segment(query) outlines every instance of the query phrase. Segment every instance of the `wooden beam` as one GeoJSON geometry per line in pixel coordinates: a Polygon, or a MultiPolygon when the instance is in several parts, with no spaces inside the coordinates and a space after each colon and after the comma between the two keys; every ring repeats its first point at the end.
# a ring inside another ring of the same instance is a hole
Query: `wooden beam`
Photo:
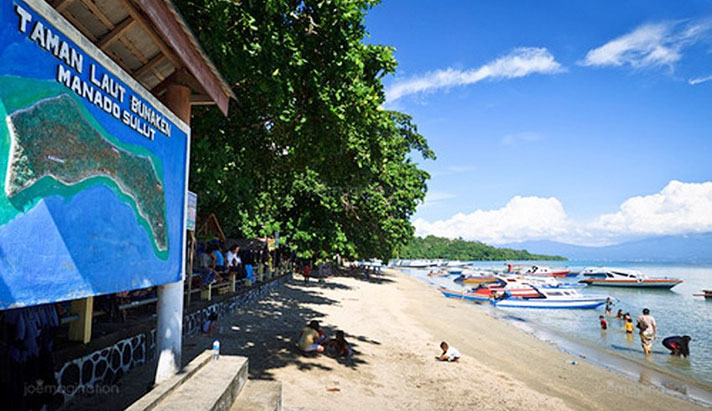
{"type": "Polygon", "coordinates": [[[82,4],[84,4],[90,11],[93,14],[97,17],[108,30],[114,30],[114,25],[111,21],[96,5],[92,0],[81,0],[82,4]]]}
{"type": "Polygon", "coordinates": [[[159,53],[148,61],[142,66],[135,70],[132,74],[135,78],[140,78],[152,70],[166,59],[165,55],[159,53]]]}
{"type": "Polygon", "coordinates": [[[54,3],[54,7],[57,11],[61,13],[75,1],[73,0],[59,0],[54,3]]]}
{"type": "Polygon", "coordinates": [[[96,36],[85,26],[80,22],[69,12],[65,11],[62,15],[80,31],[88,38],[95,43],[97,40],[96,36]]]}
{"type": "Polygon", "coordinates": [[[129,15],[141,26],[143,30],[153,41],[162,53],[166,55],[166,56],[177,69],[181,67],[180,60],[175,55],[154,31],[151,27],[151,25],[136,9],[128,0],[117,0],[126,10],[129,15]]]}
{"type": "Polygon", "coordinates": [[[212,99],[223,113],[227,114],[229,99],[232,95],[231,89],[227,86],[197,44],[197,42],[189,32],[183,21],[172,6],[164,0],[134,0],[153,23],[155,30],[157,30],[179,57],[181,63],[175,67],[184,67],[190,71],[201,87],[212,99]]]}
{"type": "Polygon", "coordinates": [[[101,49],[104,50],[116,41],[127,31],[132,27],[135,22],[135,20],[129,16],[114,27],[115,28],[105,35],[97,42],[97,46],[101,49]]]}
{"type": "Polygon", "coordinates": [[[70,313],[73,314],[79,315],[79,319],[70,323],[68,335],[70,341],[80,341],[85,344],[90,343],[92,331],[93,307],[93,296],[81,299],[72,301],[70,307],[70,313]]]}
{"type": "Polygon", "coordinates": [[[194,94],[193,96],[192,94],[190,100],[192,105],[210,105],[214,104],[214,103],[210,97],[210,96],[202,94],[194,94]]]}
{"type": "Polygon", "coordinates": [[[148,59],[141,53],[129,39],[125,38],[120,38],[119,40],[131,53],[132,54],[144,65],[148,63],[148,59]]]}

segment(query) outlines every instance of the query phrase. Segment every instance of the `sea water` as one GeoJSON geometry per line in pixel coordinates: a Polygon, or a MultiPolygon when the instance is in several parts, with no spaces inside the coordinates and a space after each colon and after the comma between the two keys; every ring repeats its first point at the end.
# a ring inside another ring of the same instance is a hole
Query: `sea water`
{"type": "MultiPolygon", "coordinates": [[[[676,277],[685,281],[670,290],[635,289],[589,286],[578,289],[584,294],[609,295],[615,303],[611,314],[606,316],[610,327],[605,331],[601,330],[598,317],[605,314],[603,306],[593,310],[497,308],[481,303],[480,308],[489,310],[495,315],[526,322],[529,328],[545,328],[562,337],[568,337],[601,348],[610,353],[633,360],[639,364],[668,372],[712,386],[712,301],[692,295],[712,287],[712,265],[689,265],[652,263],[606,262],[606,266],[636,269],[651,277],[676,277]],[[659,338],[655,341],[653,354],[646,358],[642,350],[636,328],[633,335],[627,335],[623,330],[623,321],[615,318],[616,313],[620,308],[624,313],[629,312],[634,322],[644,308],[648,308],[656,320],[659,338]],[[686,359],[669,355],[669,351],[661,345],[662,338],[673,335],[688,335],[692,337],[690,344],[690,356],[686,359]]],[[[439,285],[453,289],[463,289],[451,280],[454,276],[447,278],[427,278],[429,270],[401,269],[406,273],[435,285],[439,285]]],[[[587,266],[601,266],[600,262],[571,261],[540,262],[516,262],[524,266],[532,264],[547,265],[552,267],[566,265],[575,272],[587,266]]],[[[504,269],[503,262],[474,262],[474,267],[504,269]]],[[[579,277],[567,277],[564,282],[578,282],[579,277]]]]}

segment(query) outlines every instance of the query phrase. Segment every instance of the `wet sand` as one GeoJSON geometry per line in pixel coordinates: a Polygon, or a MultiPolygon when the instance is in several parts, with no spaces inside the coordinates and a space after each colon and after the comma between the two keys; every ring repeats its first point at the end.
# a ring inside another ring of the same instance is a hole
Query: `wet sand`
{"type": "MultiPolygon", "coordinates": [[[[387,270],[384,275],[366,282],[361,274],[331,277],[323,284],[311,283],[305,287],[299,276],[265,299],[230,317],[219,320],[222,330],[219,336],[223,353],[249,356],[251,378],[276,380],[283,382],[283,402],[285,410],[374,409],[629,409],[697,409],[702,407],[663,392],[649,384],[636,381],[609,370],[588,363],[480,310],[463,307],[464,302],[445,299],[435,289],[405,275],[387,270]],[[329,333],[342,329],[356,352],[352,365],[326,356],[305,357],[293,347],[302,326],[311,319],[320,320],[329,333]],[[435,361],[440,340],[446,340],[464,354],[459,363],[444,363],[435,361]]],[[[207,348],[214,337],[195,336],[185,340],[186,346],[197,349],[207,348]]]]}

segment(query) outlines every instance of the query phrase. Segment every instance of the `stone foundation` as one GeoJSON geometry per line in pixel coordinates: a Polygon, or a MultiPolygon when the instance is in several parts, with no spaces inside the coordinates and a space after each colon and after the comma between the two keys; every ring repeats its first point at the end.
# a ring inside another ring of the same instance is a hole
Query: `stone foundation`
{"type": "MultiPolygon", "coordinates": [[[[102,392],[109,389],[126,373],[133,368],[155,360],[156,340],[156,329],[152,329],[124,339],[87,355],[65,362],[55,374],[59,385],[57,395],[63,397],[57,399],[57,403],[64,403],[83,393],[102,392]]],[[[237,293],[208,306],[196,310],[184,316],[183,323],[183,336],[189,335],[200,332],[202,324],[212,312],[216,312],[220,318],[232,314],[238,309],[246,306],[260,299],[291,279],[293,275],[289,274],[248,290],[237,293]]]]}

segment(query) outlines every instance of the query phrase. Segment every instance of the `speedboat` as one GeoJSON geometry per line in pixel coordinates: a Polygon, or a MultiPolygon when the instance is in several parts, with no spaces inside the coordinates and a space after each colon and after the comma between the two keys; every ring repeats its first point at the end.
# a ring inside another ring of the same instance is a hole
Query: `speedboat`
{"type": "Polygon", "coordinates": [[[583,295],[575,289],[567,288],[562,289],[550,288],[538,288],[534,287],[538,290],[539,295],[535,297],[516,297],[505,291],[502,295],[490,301],[495,307],[535,308],[558,309],[592,309],[604,304],[609,296],[597,295],[583,295]]]}
{"type": "Polygon", "coordinates": [[[449,298],[458,298],[467,300],[480,302],[484,302],[489,300],[489,296],[474,293],[470,291],[460,291],[448,289],[441,287],[440,286],[439,290],[443,295],[449,298]]]}
{"type": "Polygon", "coordinates": [[[622,269],[617,269],[600,267],[596,270],[588,268],[582,274],[587,277],[579,282],[592,286],[626,287],[635,288],[648,288],[669,289],[684,281],[680,279],[667,277],[648,277],[638,270],[622,269]]]}
{"type": "Polygon", "coordinates": [[[489,283],[496,282],[498,278],[494,275],[489,273],[482,272],[475,274],[462,274],[458,277],[452,280],[459,283],[470,284],[476,284],[489,283]]]}
{"type": "Polygon", "coordinates": [[[451,273],[444,269],[442,269],[437,271],[433,270],[426,275],[429,277],[441,277],[450,275],[451,273]]]}
{"type": "MultiPolygon", "coordinates": [[[[505,291],[516,297],[535,297],[539,295],[539,293],[536,288],[532,287],[532,282],[524,277],[518,276],[510,276],[506,277],[502,276],[497,278],[495,282],[491,283],[483,283],[470,291],[470,293],[482,296],[488,298],[503,294],[505,291]]],[[[550,286],[553,284],[540,284],[543,286],[550,286]]]]}
{"type": "Polygon", "coordinates": [[[543,266],[533,265],[525,271],[519,273],[525,275],[537,276],[560,277],[566,277],[572,275],[571,270],[566,268],[558,269],[553,269],[547,266],[543,266]]]}

